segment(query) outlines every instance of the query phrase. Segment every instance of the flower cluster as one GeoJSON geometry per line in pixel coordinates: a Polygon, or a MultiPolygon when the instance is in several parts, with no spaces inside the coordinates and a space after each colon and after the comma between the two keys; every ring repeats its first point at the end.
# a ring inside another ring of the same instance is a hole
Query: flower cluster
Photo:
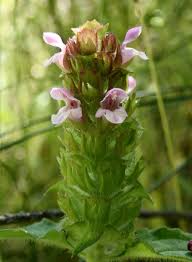
{"type": "Polygon", "coordinates": [[[104,118],[108,121],[114,124],[119,124],[123,122],[128,115],[124,106],[130,95],[136,86],[136,80],[131,76],[126,77],[127,86],[119,86],[119,80],[122,80],[122,72],[125,72],[125,68],[136,55],[144,60],[148,59],[145,53],[126,46],[140,36],[142,29],[140,26],[128,30],[121,45],[114,34],[107,32],[107,25],[102,25],[94,20],[87,22],[79,28],[73,28],[74,36],[64,44],[61,38],[57,33],[45,32],[43,36],[45,43],[60,48],[60,52],[55,54],[45,62],[45,65],[56,64],[61,68],[63,75],[64,82],[70,82],[69,86],[61,88],[55,87],[51,90],[50,94],[53,99],[65,101],[65,106],[60,109],[57,114],[52,116],[52,123],[56,125],[60,124],[67,119],[78,121],[82,121],[83,117],[86,113],[84,109],[84,100],[88,99],[95,102],[95,109],[94,116],[97,118],[104,118]],[[99,103],[98,98],[101,99],[99,103]]]}

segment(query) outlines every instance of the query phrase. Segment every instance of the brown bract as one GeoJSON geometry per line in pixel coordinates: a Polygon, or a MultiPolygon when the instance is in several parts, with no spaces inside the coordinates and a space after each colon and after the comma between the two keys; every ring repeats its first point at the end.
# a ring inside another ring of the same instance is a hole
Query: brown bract
{"type": "Polygon", "coordinates": [[[66,53],[70,56],[75,56],[80,52],[79,45],[76,41],[75,39],[71,38],[67,41],[66,48],[66,53]]]}
{"type": "Polygon", "coordinates": [[[65,55],[64,53],[63,63],[64,67],[67,71],[71,71],[72,68],[71,63],[71,59],[75,57],[80,51],[79,46],[75,39],[71,38],[70,37],[66,44],[65,55]]]}
{"type": "Polygon", "coordinates": [[[116,54],[114,62],[114,67],[118,67],[121,66],[122,62],[122,60],[121,49],[120,44],[118,44],[116,52],[116,54]]]}
{"type": "Polygon", "coordinates": [[[65,52],[63,59],[63,65],[65,70],[70,71],[71,71],[71,67],[70,56],[65,52]]]}
{"type": "Polygon", "coordinates": [[[103,39],[102,42],[102,51],[106,52],[115,53],[117,49],[118,43],[118,42],[114,34],[112,33],[107,33],[103,39]]]}

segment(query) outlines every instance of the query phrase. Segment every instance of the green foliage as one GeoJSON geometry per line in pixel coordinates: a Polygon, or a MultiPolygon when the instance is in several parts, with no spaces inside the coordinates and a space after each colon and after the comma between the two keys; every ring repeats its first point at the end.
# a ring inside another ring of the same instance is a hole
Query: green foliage
{"type": "MultiPolygon", "coordinates": [[[[189,240],[192,239],[192,234],[186,233],[178,229],[172,229],[165,227],[151,230],[147,229],[141,229],[136,233],[137,237],[139,243],[133,248],[127,251],[128,256],[134,256],[134,252],[136,257],[148,257],[152,256],[157,257],[161,257],[167,259],[171,261],[192,261],[192,256],[191,252],[187,251],[187,245],[189,240]]],[[[155,261],[159,261],[158,259],[155,261]]]]}
{"type": "MultiPolygon", "coordinates": [[[[192,234],[186,233],[178,229],[169,229],[165,227],[156,229],[155,230],[143,229],[136,232],[136,240],[132,241],[133,235],[126,239],[127,243],[124,249],[122,249],[122,245],[125,241],[123,234],[119,240],[118,232],[111,227],[108,227],[100,239],[99,244],[97,243],[82,252],[82,257],[86,257],[90,262],[99,261],[105,262],[112,261],[127,261],[160,262],[169,261],[182,262],[192,261],[192,253],[187,251],[187,244],[190,239],[192,239],[192,234]],[[116,237],[116,242],[113,241],[116,237]],[[113,251],[115,246],[115,252],[113,251]]],[[[71,244],[67,234],[63,229],[61,223],[53,222],[47,219],[43,219],[42,221],[25,227],[14,229],[16,228],[2,229],[0,231],[0,240],[16,239],[33,240],[39,241],[48,245],[52,245],[62,249],[70,248],[71,244]]],[[[94,240],[98,239],[98,235],[96,237],[94,240]]],[[[77,226],[75,230],[79,230],[77,226]]],[[[89,230],[87,232],[89,235],[89,230]]]]}
{"type": "Polygon", "coordinates": [[[23,239],[28,240],[26,239],[33,240],[40,240],[44,243],[62,248],[67,248],[68,246],[67,241],[66,243],[64,232],[62,232],[60,224],[59,224],[47,219],[43,219],[41,222],[35,223],[31,225],[21,228],[14,229],[14,228],[5,229],[1,229],[0,232],[0,239],[2,240],[15,239],[23,239]]]}
{"type": "MultiPolygon", "coordinates": [[[[111,238],[108,242],[108,245],[105,250],[106,254],[102,256],[99,252],[99,245],[98,248],[97,253],[95,252],[96,259],[90,256],[88,261],[94,262],[95,261],[103,261],[101,262],[116,261],[147,262],[182,262],[192,261],[192,256],[191,252],[187,251],[187,245],[189,240],[192,239],[192,234],[186,233],[178,229],[171,229],[164,227],[153,230],[142,229],[136,232],[136,241],[129,247],[130,241],[127,245],[127,249],[122,252],[116,254],[116,256],[111,256],[109,260],[110,253],[113,247],[114,243],[110,242],[111,238]]],[[[115,244],[118,245],[119,241],[115,244]]]]}

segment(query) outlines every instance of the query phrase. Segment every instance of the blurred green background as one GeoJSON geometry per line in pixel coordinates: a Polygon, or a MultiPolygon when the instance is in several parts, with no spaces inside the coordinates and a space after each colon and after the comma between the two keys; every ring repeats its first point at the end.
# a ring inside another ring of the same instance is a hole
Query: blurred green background
{"type": "MultiPolygon", "coordinates": [[[[54,129],[50,122],[50,115],[58,109],[56,103],[50,99],[49,94],[50,87],[61,85],[59,77],[60,71],[54,64],[48,68],[43,67],[43,61],[55,52],[54,48],[47,46],[42,40],[42,32],[47,31],[56,32],[61,35],[64,41],[73,34],[69,28],[78,26],[88,20],[96,19],[102,23],[110,22],[110,31],[114,32],[122,42],[127,29],[141,23],[136,4],[140,7],[143,13],[146,30],[133,46],[146,51],[152,48],[153,56],[149,62],[144,62],[136,58],[129,68],[134,71],[138,83],[137,94],[141,97],[137,111],[138,118],[144,129],[140,148],[145,160],[145,169],[141,179],[148,190],[154,187],[161,179],[170,174],[175,174],[177,187],[174,186],[175,180],[171,179],[153,191],[152,196],[154,204],[144,203],[143,208],[150,210],[171,210],[190,211],[192,206],[192,76],[192,1],[184,0],[148,0],[144,1],[120,0],[109,1],[105,0],[2,0],[0,20],[1,26],[1,66],[0,89],[0,137],[1,141],[0,150],[0,214],[57,208],[56,194],[51,193],[44,197],[47,188],[59,180],[60,176],[56,158],[59,152],[59,143],[58,138],[63,129],[54,129]],[[155,88],[158,85],[164,98],[164,105],[169,126],[170,137],[172,141],[172,162],[169,158],[160,115],[156,101],[155,88]],[[157,84],[153,81],[157,75],[157,84]],[[153,66],[153,61],[155,66],[155,72],[153,66]]],[[[6,242],[0,242],[0,261],[70,261],[70,255],[63,251],[29,242],[6,242]]],[[[169,221],[162,218],[143,220],[138,218],[137,227],[156,227],[161,225],[176,226],[183,226],[184,230],[192,231],[192,223],[178,223],[177,219],[169,221]]]]}

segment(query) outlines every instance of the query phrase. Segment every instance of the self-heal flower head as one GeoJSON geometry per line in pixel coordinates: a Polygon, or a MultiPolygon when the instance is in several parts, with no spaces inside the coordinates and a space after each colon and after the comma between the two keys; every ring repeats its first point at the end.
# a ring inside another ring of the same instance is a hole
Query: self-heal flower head
{"type": "Polygon", "coordinates": [[[50,92],[51,97],[56,100],[62,100],[64,101],[66,105],[64,107],[60,108],[57,114],[52,115],[51,120],[54,125],[58,125],[65,121],[68,118],[72,120],[80,120],[82,117],[82,112],[81,103],[79,100],[72,96],[72,95],[68,89],[64,88],[60,88],[54,87],[56,88],[52,88],[50,92]]]}
{"type": "Polygon", "coordinates": [[[121,104],[124,100],[128,99],[129,94],[135,89],[136,85],[136,81],[132,76],[128,77],[128,89],[126,93],[126,91],[119,88],[114,88],[108,91],[105,96],[103,100],[100,103],[101,107],[97,110],[96,115],[97,118],[104,117],[110,122],[114,124],[121,124],[126,119],[127,115],[127,113],[125,109],[121,104]]]}
{"type": "Polygon", "coordinates": [[[148,58],[144,52],[136,50],[137,49],[127,47],[127,43],[128,44],[137,39],[140,35],[142,31],[142,27],[140,26],[139,26],[128,30],[126,34],[123,42],[121,46],[121,52],[122,60],[122,64],[124,64],[131,60],[133,57],[138,56],[142,59],[145,60],[149,59],[148,58]]]}
{"type": "Polygon", "coordinates": [[[58,34],[50,32],[44,32],[43,35],[43,39],[45,43],[50,45],[53,46],[60,48],[61,50],[60,52],[56,53],[50,58],[45,62],[45,66],[47,66],[53,63],[56,63],[59,67],[63,68],[63,60],[65,52],[65,47],[66,47],[61,38],[58,34]]]}

